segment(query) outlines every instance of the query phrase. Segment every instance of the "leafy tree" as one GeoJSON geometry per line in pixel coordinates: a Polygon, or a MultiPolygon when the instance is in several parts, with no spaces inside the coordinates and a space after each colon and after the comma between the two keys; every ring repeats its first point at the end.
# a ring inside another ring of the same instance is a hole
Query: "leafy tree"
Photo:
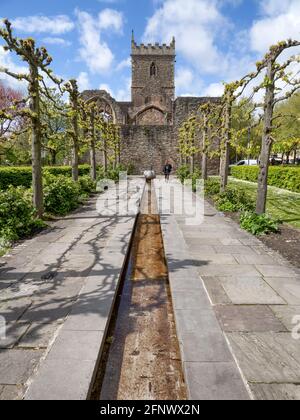
{"type": "Polygon", "coordinates": [[[67,132],[68,128],[68,124],[66,108],[66,104],[62,98],[61,94],[54,89],[48,90],[49,96],[41,96],[41,116],[42,138],[42,145],[43,149],[49,152],[51,158],[49,163],[56,166],[57,162],[58,156],[68,156],[70,152],[70,146],[68,140],[68,136],[67,132]]]}
{"type": "Polygon", "coordinates": [[[256,88],[263,89],[265,93],[263,107],[263,126],[262,145],[260,159],[260,171],[258,179],[258,189],[256,209],[256,214],[261,214],[265,213],[266,207],[268,179],[268,175],[270,156],[274,140],[273,134],[277,127],[276,122],[278,115],[274,115],[274,110],[277,104],[290,98],[300,87],[300,79],[297,79],[295,74],[289,73],[290,65],[296,62],[300,62],[299,56],[292,56],[283,63],[279,63],[278,60],[282,53],[293,47],[300,46],[300,41],[287,40],[279,43],[271,47],[261,63],[257,64],[258,68],[265,71],[265,77],[263,83],[256,88]],[[281,89],[278,90],[278,84],[279,80],[285,82],[289,89],[286,93],[282,93],[281,89]]]}
{"type": "Polygon", "coordinates": [[[300,148],[300,94],[298,93],[289,98],[285,103],[280,104],[275,110],[274,115],[278,117],[280,122],[277,129],[274,134],[274,142],[273,151],[279,153],[285,154],[288,162],[291,155],[294,154],[294,163],[296,160],[297,152],[300,148]]]}
{"type": "Polygon", "coordinates": [[[41,153],[42,145],[41,114],[41,103],[40,99],[41,93],[45,93],[46,87],[44,79],[45,76],[56,84],[60,84],[61,81],[56,78],[49,67],[52,61],[52,59],[44,47],[36,47],[35,41],[31,38],[25,39],[18,39],[13,35],[11,23],[6,19],[4,22],[4,28],[0,28],[0,35],[6,43],[4,49],[8,51],[15,52],[28,66],[28,73],[24,74],[11,72],[8,68],[0,68],[0,71],[5,73],[16,80],[22,80],[27,82],[28,96],[22,100],[13,107],[8,109],[4,117],[10,120],[14,118],[16,113],[20,116],[28,119],[30,126],[32,149],[32,153],[33,203],[37,211],[38,216],[42,216],[43,212],[43,194],[41,153]],[[20,104],[24,105],[19,111],[15,108],[20,104]]]}

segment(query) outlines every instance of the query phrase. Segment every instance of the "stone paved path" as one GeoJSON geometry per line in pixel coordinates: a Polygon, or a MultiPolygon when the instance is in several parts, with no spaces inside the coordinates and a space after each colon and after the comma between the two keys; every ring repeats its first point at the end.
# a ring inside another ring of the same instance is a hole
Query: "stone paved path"
{"type": "MultiPolygon", "coordinates": [[[[7,256],[0,261],[0,315],[5,318],[7,325],[6,340],[0,340],[0,399],[22,399],[29,384],[31,398],[77,398],[82,399],[86,398],[104,333],[108,322],[120,275],[131,236],[135,215],[123,216],[99,214],[95,207],[98,199],[98,209],[110,205],[111,196],[109,192],[91,200],[82,208],[67,217],[52,224],[50,228],[33,239],[26,241],[17,247],[7,256]],[[45,375],[39,375],[41,370],[45,375]]],[[[129,193],[140,195],[144,184],[142,178],[130,181],[129,193]]]]}
{"type": "MultiPolygon", "coordinates": [[[[213,328],[221,328],[228,345],[237,363],[251,398],[258,399],[300,399],[300,340],[295,340],[292,336],[294,316],[300,315],[300,272],[278,255],[266,248],[260,241],[239,228],[237,224],[217,211],[206,202],[204,222],[201,226],[187,226],[183,216],[166,215],[162,216],[162,222],[165,245],[169,265],[171,286],[175,300],[175,313],[184,362],[187,361],[185,371],[192,397],[196,398],[207,397],[207,390],[202,388],[210,385],[213,396],[221,398],[233,397],[232,393],[222,387],[226,381],[234,389],[233,373],[228,370],[228,365],[222,364],[226,348],[220,346],[219,335],[212,335],[213,328]],[[203,295],[203,285],[209,300],[209,307],[214,309],[215,316],[206,311],[208,307],[203,295]],[[176,302],[181,302],[178,308],[185,311],[176,311],[176,302]],[[210,352],[205,349],[210,342],[210,352]],[[219,327],[214,324],[217,317],[219,327]]],[[[238,391],[235,396],[239,399],[243,397],[238,391]]]]}

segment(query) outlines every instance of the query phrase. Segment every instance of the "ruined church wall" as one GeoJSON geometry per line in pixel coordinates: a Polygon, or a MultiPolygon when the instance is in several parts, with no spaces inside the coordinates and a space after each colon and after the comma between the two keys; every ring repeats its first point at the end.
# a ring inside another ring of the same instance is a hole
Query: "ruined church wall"
{"type": "Polygon", "coordinates": [[[168,158],[173,164],[175,169],[177,168],[179,163],[178,158],[177,143],[177,139],[174,135],[173,127],[169,126],[123,126],[121,130],[122,141],[121,154],[121,162],[125,165],[131,165],[134,169],[134,174],[140,174],[145,170],[153,167],[157,174],[161,174],[164,164],[168,158]]]}

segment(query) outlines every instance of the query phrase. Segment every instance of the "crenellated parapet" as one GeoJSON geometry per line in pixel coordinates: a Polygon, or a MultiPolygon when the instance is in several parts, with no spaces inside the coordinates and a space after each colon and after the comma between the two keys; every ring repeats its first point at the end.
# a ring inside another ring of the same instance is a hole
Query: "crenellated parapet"
{"type": "Polygon", "coordinates": [[[176,54],[176,44],[174,36],[169,46],[168,44],[161,44],[157,43],[153,44],[149,43],[150,44],[137,44],[134,39],[134,36],[132,39],[131,52],[132,56],[138,55],[142,55],[169,56],[175,56],[176,54]]]}

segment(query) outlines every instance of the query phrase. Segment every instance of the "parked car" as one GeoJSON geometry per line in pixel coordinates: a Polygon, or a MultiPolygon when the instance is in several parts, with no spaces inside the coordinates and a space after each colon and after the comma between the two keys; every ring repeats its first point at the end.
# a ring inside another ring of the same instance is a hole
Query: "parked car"
{"type": "Polygon", "coordinates": [[[230,167],[239,166],[257,166],[258,164],[258,160],[250,159],[244,159],[246,160],[242,160],[236,163],[237,164],[230,165],[230,167]]]}

